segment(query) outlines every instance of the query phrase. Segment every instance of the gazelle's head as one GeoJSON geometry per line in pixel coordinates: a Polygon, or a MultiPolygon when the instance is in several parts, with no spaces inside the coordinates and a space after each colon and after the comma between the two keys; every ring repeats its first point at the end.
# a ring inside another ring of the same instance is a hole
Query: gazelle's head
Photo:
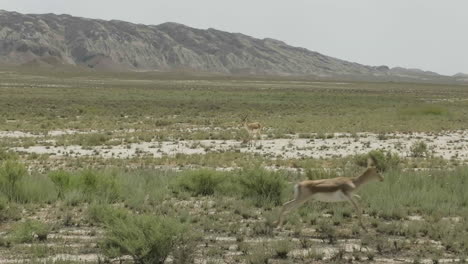
{"type": "Polygon", "coordinates": [[[377,180],[381,182],[384,181],[384,178],[376,167],[369,167],[364,173],[365,176],[368,181],[377,180]]]}
{"type": "Polygon", "coordinates": [[[366,170],[365,174],[369,174],[368,175],[369,180],[373,180],[384,181],[384,178],[380,173],[379,169],[376,168],[377,161],[376,160],[373,156],[369,156],[367,160],[367,165],[368,169],[366,170]]]}

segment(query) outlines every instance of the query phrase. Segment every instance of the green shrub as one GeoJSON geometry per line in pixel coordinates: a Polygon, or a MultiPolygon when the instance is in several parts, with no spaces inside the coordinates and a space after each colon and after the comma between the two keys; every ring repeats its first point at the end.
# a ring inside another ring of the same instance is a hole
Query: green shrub
{"type": "Polygon", "coordinates": [[[160,205],[164,199],[171,195],[171,191],[176,191],[180,189],[173,188],[176,184],[170,185],[174,182],[177,182],[178,178],[173,171],[138,170],[126,173],[120,173],[116,175],[115,180],[118,185],[119,195],[126,205],[132,209],[140,211],[149,205],[160,205]]]}
{"type": "Polygon", "coordinates": [[[9,160],[4,162],[0,169],[0,190],[8,200],[19,203],[40,202],[50,202],[56,200],[56,192],[53,183],[48,178],[41,174],[33,175],[29,174],[25,166],[17,161],[9,160]]]}
{"type": "Polygon", "coordinates": [[[319,169],[307,169],[305,173],[307,178],[310,180],[325,179],[334,178],[340,176],[333,170],[329,170],[321,168],[319,169]]]}
{"type": "Polygon", "coordinates": [[[120,208],[115,208],[109,205],[104,204],[92,203],[88,209],[87,217],[89,222],[99,225],[110,225],[114,224],[117,220],[122,219],[126,219],[128,216],[128,211],[124,209],[120,208]]]}
{"type": "Polygon", "coordinates": [[[249,264],[265,264],[269,263],[269,259],[274,257],[274,254],[269,246],[264,243],[258,245],[256,245],[250,248],[249,253],[246,257],[246,262],[249,264]]]}
{"type": "Polygon", "coordinates": [[[449,110],[441,106],[430,104],[432,105],[422,105],[411,107],[401,109],[399,113],[403,115],[412,116],[416,116],[420,115],[425,116],[435,116],[448,115],[450,114],[449,110]]]}
{"type": "Polygon", "coordinates": [[[0,148],[0,161],[10,160],[14,160],[18,158],[18,155],[14,152],[10,151],[6,149],[0,148]]]}
{"type": "Polygon", "coordinates": [[[172,250],[171,254],[173,259],[173,264],[178,264],[195,263],[195,251],[197,250],[197,246],[199,238],[196,234],[188,233],[186,232],[185,234],[178,237],[177,243],[176,247],[172,250]]]}
{"type": "Polygon", "coordinates": [[[98,175],[97,182],[97,191],[95,194],[97,198],[103,201],[110,203],[114,203],[118,201],[121,197],[121,185],[118,180],[116,173],[104,171],[98,175]]]}
{"type": "Polygon", "coordinates": [[[12,242],[17,243],[28,243],[33,241],[37,239],[38,240],[42,241],[47,239],[47,237],[51,230],[47,224],[34,220],[29,219],[24,222],[18,223],[14,226],[9,238],[12,242]]]}
{"type": "Polygon", "coordinates": [[[398,168],[401,160],[398,154],[383,150],[373,150],[368,153],[360,155],[356,155],[354,158],[356,165],[363,167],[367,167],[369,157],[375,164],[373,165],[381,171],[385,171],[398,168]]]}
{"type": "Polygon", "coordinates": [[[0,238],[0,247],[11,247],[11,241],[10,241],[4,237],[2,235],[0,238]]]}
{"type": "Polygon", "coordinates": [[[66,205],[72,206],[76,206],[81,203],[86,201],[89,199],[81,190],[75,189],[73,189],[65,193],[63,199],[66,205]]]}
{"type": "Polygon", "coordinates": [[[82,172],[80,176],[82,187],[85,193],[92,194],[94,194],[95,193],[97,189],[98,177],[96,172],[91,170],[86,170],[82,172]]]}
{"type": "Polygon", "coordinates": [[[411,155],[413,157],[424,157],[428,156],[428,148],[426,143],[422,141],[418,141],[414,143],[413,143],[410,149],[411,155]]]}
{"type": "Polygon", "coordinates": [[[94,146],[103,145],[107,143],[111,138],[109,135],[98,133],[94,133],[96,134],[87,134],[79,135],[75,141],[74,143],[83,146],[87,147],[90,146],[94,146]]]}
{"type": "Polygon", "coordinates": [[[240,186],[241,184],[243,194],[253,200],[255,205],[260,207],[263,206],[269,207],[270,206],[277,206],[281,204],[282,199],[284,191],[286,184],[284,177],[278,172],[268,171],[262,168],[255,168],[251,169],[246,169],[242,171],[239,180],[240,186]]]}
{"type": "Polygon", "coordinates": [[[48,176],[55,185],[58,191],[58,195],[59,199],[64,197],[64,193],[70,188],[71,184],[71,174],[68,172],[61,170],[57,171],[55,171],[48,174],[48,176]]]}
{"type": "Polygon", "coordinates": [[[133,259],[135,263],[150,264],[164,263],[168,256],[178,247],[182,237],[187,235],[184,233],[187,231],[186,227],[175,219],[145,215],[130,215],[125,218],[118,219],[107,226],[106,234],[102,246],[105,254],[109,257],[113,258],[125,255],[130,255],[133,259]]]}
{"type": "Polygon", "coordinates": [[[223,180],[223,173],[214,171],[215,170],[201,169],[203,170],[188,171],[179,176],[177,186],[183,190],[191,193],[194,195],[203,195],[201,196],[213,195],[217,189],[217,188],[223,180]]]}
{"type": "Polygon", "coordinates": [[[8,200],[5,196],[0,193],[0,212],[2,212],[2,211],[7,209],[9,205],[8,200]]]}
{"type": "Polygon", "coordinates": [[[288,240],[281,240],[276,242],[272,244],[276,257],[282,259],[286,259],[288,254],[292,249],[293,247],[292,243],[288,240]]]}
{"type": "Polygon", "coordinates": [[[30,175],[32,174],[28,174],[23,177],[18,186],[18,201],[22,203],[33,203],[31,202],[40,203],[49,203],[57,199],[57,191],[53,183],[46,175],[40,174],[30,175]]]}
{"type": "Polygon", "coordinates": [[[71,182],[72,182],[70,191],[74,192],[77,194],[82,191],[84,200],[88,202],[92,202],[94,200],[98,200],[107,202],[112,203],[116,201],[121,198],[121,191],[120,186],[117,180],[117,176],[116,174],[103,171],[89,170],[89,169],[81,172],[76,176],[76,180],[72,178],[71,182]]]}
{"type": "Polygon", "coordinates": [[[0,222],[10,220],[16,220],[14,221],[21,219],[21,210],[16,204],[9,202],[7,197],[5,197],[0,191],[0,222]]]}
{"type": "Polygon", "coordinates": [[[17,201],[19,197],[18,190],[19,183],[22,178],[27,174],[27,170],[25,166],[21,163],[17,161],[11,160],[6,160],[0,168],[0,189],[7,197],[11,201],[17,201]]]}

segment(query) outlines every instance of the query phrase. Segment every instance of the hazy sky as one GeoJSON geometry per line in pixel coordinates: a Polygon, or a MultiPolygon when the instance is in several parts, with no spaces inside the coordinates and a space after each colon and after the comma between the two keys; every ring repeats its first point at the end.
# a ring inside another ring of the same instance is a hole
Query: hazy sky
{"type": "Polygon", "coordinates": [[[468,0],[288,0],[130,0],[0,0],[0,9],[25,13],[53,13],[105,19],[116,19],[145,24],[158,24],[169,21],[181,23],[193,27],[205,29],[210,27],[231,32],[239,32],[259,38],[269,37],[281,40],[291,45],[303,47],[331,56],[368,65],[385,65],[424,69],[450,75],[459,72],[468,73],[468,0]]]}

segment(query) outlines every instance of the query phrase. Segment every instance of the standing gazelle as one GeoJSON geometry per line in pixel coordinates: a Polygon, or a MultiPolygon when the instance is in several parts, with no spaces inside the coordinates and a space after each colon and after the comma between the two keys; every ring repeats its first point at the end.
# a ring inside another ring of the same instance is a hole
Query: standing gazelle
{"type": "Polygon", "coordinates": [[[247,115],[246,115],[242,117],[242,120],[244,128],[246,129],[249,135],[250,139],[252,138],[256,139],[258,136],[261,140],[261,134],[260,134],[262,127],[262,125],[258,122],[247,123],[247,115]]]}
{"type": "Polygon", "coordinates": [[[292,210],[298,207],[308,200],[311,199],[326,202],[340,202],[347,201],[351,203],[356,209],[360,224],[363,229],[366,229],[362,222],[362,212],[360,207],[357,202],[353,199],[353,196],[360,197],[354,194],[361,186],[375,180],[383,181],[384,179],[382,175],[374,167],[370,167],[360,176],[351,178],[345,177],[338,177],[329,179],[311,180],[302,181],[294,186],[294,199],[285,203],[281,209],[278,222],[278,226],[281,227],[283,223],[283,214],[292,210]]]}

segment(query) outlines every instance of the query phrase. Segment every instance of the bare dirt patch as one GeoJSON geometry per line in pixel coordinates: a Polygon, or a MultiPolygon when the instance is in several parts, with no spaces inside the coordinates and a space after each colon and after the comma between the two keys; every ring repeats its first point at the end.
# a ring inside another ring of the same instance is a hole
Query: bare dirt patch
{"type": "Polygon", "coordinates": [[[254,141],[250,144],[235,140],[190,140],[142,142],[122,145],[81,147],[77,145],[67,146],[44,146],[16,147],[12,150],[26,153],[49,154],[59,156],[69,156],[73,157],[88,156],[97,156],[105,158],[129,158],[147,155],[153,157],[174,156],[178,154],[205,154],[209,152],[221,152],[232,151],[244,153],[256,153],[269,158],[336,158],[365,153],[375,149],[381,149],[396,153],[402,157],[408,157],[412,155],[411,147],[418,142],[424,142],[428,148],[428,155],[445,159],[468,160],[468,131],[448,131],[439,133],[391,133],[383,135],[371,133],[360,133],[356,134],[338,133],[330,134],[325,138],[320,138],[316,136],[309,138],[299,138],[293,134],[291,138],[269,139],[261,139],[254,141]]]}

